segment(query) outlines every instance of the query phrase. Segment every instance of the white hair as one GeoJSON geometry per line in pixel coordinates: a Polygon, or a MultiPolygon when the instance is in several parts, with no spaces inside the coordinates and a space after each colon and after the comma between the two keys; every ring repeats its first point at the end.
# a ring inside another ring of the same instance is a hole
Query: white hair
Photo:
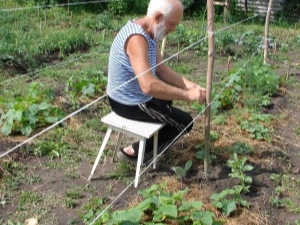
{"type": "Polygon", "coordinates": [[[154,13],[160,12],[166,17],[170,16],[174,9],[175,4],[180,4],[181,7],[183,7],[182,2],[181,4],[180,0],[176,1],[172,0],[150,0],[147,11],[147,16],[151,16],[152,17],[156,14],[154,13]]]}

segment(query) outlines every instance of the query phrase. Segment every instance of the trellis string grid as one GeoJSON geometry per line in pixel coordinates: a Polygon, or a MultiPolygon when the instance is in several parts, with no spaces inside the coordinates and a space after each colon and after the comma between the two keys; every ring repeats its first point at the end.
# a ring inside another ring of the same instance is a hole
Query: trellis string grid
{"type": "MultiPolygon", "coordinates": [[[[257,49],[244,64],[236,73],[226,84],[224,88],[219,92],[211,102],[210,104],[206,105],[206,107],[199,113],[193,119],[191,123],[187,125],[184,129],[178,136],[174,138],[172,142],[168,145],[154,158],[152,160],[140,174],[139,176],[140,176],[145,173],[160,156],[175,142],[175,140],[179,138],[184,132],[187,128],[189,126],[195,122],[205,111],[211,104],[212,103],[218,99],[218,98],[222,93],[235,78],[241,71],[242,69],[246,67],[246,66],[251,60],[258,52],[260,49],[260,47],[257,48],[257,49]]],[[[132,180],[132,182],[115,198],[99,215],[89,224],[92,225],[110,208],[124,193],[125,193],[134,182],[136,180],[132,180]]]]}
{"type": "MultiPolygon", "coordinates": [[[[71,117],[75,115],[94,104],[103,99],[108,94],[105,94],[81,108],[75,111],[59,121],[40,132],[34,135],[30,138],[19,144],[13,148],[6,152],[0,155],[0,159],[27,143],[38,137],[71,117]]],[[[181,53],[189,49],[195,45],[206,39],[208,36],[207,34],[206,36],[193,43],[180,51],[174,54],[168,58],[164,60],[159,64],[158,63],[155,67],[143,72],[130,80],[115,88],[117,90],[123,87],[135,79],[160,65],[162,63],[164,63],[175,57],[181,53]]],[[[224,87],[206,107],[193,119],[192,123],[202,115],[208,106],[210,106],[221,94],[228,86],[232,81],[246,65],[250,62],[252,58],[256,55],[260,48],[258,48],[245,63],[231,79],[227,83],[224,87]]],[[[125,193],[134,182],[133,180],[113,201],[89,224],[91,225],[94,224],[117,200],[125,193]]],[[[187,127],[162,151],[162,152],[158,154],[156,158],[151,161],[147,166],[140,174],[140,176],[148,170],[155,160],[157,160],[175,141],[186,129],[187,127]]],[[[251,19],[258,17],[257,16],[250,17],[213,32],[215,34],[230,28],[251,19]]],[[[30,7],[10,9],[4,9],[0,10],[0,11],[12,11],[33,8],[43,8],[43,6],[39,6],[35,7],[30,7]]],[[[92,1],[88,3],[92,3],[109,2],[104,0],[100,1],[92,1]]],[[[75,5],[73,4],[65,4],[53,5],[53,7],[58,6],[75,5]]],[[[31,73],[34,74],[42,70],[39,70],[31,73]]],[[[84,3],[78,1],[77,5],[84,3]]]]}
{"type": "Polygon", "coordinates": [[[118,1],[116,0],[98,0],[96,1],[79,2],[71,3],[67,3],[48,5],[36,6],[24,7],[14,8],[4,9],[0,9],[0,12],[5,12],[18,11],[22,10],[39,9],[47,8],[60,7],[70,6],[81,5],[93,4],[107,2],[118,1]]]}
{"type": "MultiPolygon", "coordinates": [[[[85,109],[96,103],[101,100],[108,95],[104,93],[104,95],[98,98],[79,109],[68,115],[66,117],[51,125],[49,127],[34,135],[28,139],[2,154],[0,155],[0,159],[12,152],[18,148],[38,137],[53,128],[65,121],[71,117],[79,113],[85,109]]],[[[117,87],[112,91],[114,91],[118,90],[126,85],[130,82],[134,80],[155,68],[163,63],[164,63],[175,57],[185,51],[189,49],[199,43],[205,40],[208,36],[207,34],[206,36],[186,47],[180,51],[163,60],[162,62],[139,74],[121,85],[117,87]]],[[[235,25],[233,23],[232,25],[229,26],[216,31],[216,32],[213,33],[218,33],[235,25]]],[[[253,18],[254,17],[250,17],[250,18],[242,20],[244,22],[253,18]]],[[[235,24],[236,25],[237,25],[243,22],[240,21],[235,24]]]]}

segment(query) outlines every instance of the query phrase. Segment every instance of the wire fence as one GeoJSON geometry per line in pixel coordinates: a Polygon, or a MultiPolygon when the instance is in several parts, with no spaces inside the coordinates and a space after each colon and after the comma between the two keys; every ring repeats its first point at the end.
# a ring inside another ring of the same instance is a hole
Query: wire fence
{"type": "Polygon", "coordinates": [[[5,12],[20,11],[24,10],[41,9],[49,8],[60,7],[73,6],[80,5],[84,5],[100,3],[109,2],[118,1],[116,0],[99,0],[95,1],[89,1],[83,2],[67,3],[57,4],[53,4],[38,6],[19,7],[14,8],[0,9],[0,12],[5,12]]]}

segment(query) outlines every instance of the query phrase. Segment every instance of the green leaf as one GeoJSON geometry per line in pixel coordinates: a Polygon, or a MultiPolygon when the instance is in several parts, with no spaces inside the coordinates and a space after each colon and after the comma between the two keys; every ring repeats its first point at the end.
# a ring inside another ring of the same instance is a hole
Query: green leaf
{"type": "Polygon", "coordinates": [[[236,202],[233,200],[223,200],[222,203],[222,211],[226,214],[224,215],[229,216],[231,212],[235,211],[236,209],[236,202]]]}
{"type": "Polygon", "coordinates": [[[117,223],[115,224],[137,224],[140,222],[143,215],[143,211],[136,208],[133,208],[131,209],[119,211],[115,211],[112,215],[112,219],[117,223]],[[129,221],[132,223],[128,223],[129,221]],[[126,221],[127,223],[125,223],[126,221]]]}
{"type": "Polygon", "coordinates": [[[172,169],[176,174],[177,175],[181,177],[185,177],[186,173],[186,171],[181,167],[172,167],[172,169]]]}
{"type": "Polygon", "coordinates": [[[30,110],[26,110],[24,114],[25,114],[26,119],[27,117],[27,122],[28,120],[30,124],[36,124],[39,120],[37,116],[36,117],[36,112],[34,113],[30,110]]]}
{"type": "Polygon", "coordinates": [[[33,131],[30,125],[27,125],[21,128],[21,133],[27,136],[29,136],[32,132],[33,131]]]}
{"type": "Polygon", "coordinates": [[[244,165],[243,170],[245,171],[249,171],[253,170],[254,167],[249,164],[245,164],[247,165],[244,165]]]}
{"type": "Polygon", "coordinates": [[[39,110],[45,110],[50,108],[51,106],[45,102],[41,102],[43,103],[39,104],[39,110]]]}
{"type": "Polygon", "coordinates": [[[5,121],[1,129],[1,132],[3,136],[9,136],[7,135],[11,134],[12,128],[12,124],[11,124],[6,121],[5,121]]]}
{"type": "Polygon", "coordinates": [[[212,212],[208,211],[203,211],[202,214],[202,218],[200,218],[200,221],[205,225],[212,225],[213,223],[214,216],[212,212]]]}
{"type": "Polygon", "coordinates": [[[37,114],[37,113],[39,110],[39,105],[37,104],[32,104],[31,106],[30,104],[29,111],[33,114],[37,114]]]}
{"type": "Polygon", "coordinates": [[[247,176],[244,181],[246,182],[244,183],[251,184],[253,180],[252,181],[252,177],[248,176],[247,176]]]}
{"type": "Polygon", "coordinates": [[[49,123],[54,123],[58,121],[58,117],[53,116],[49,116],[45,118],[45,121],[49,123]]]}
{"type": "Polygon", "coordinates": [[[94,94],[95,90],[95,85],[90,83],[91,84],[87,84],[89,85],[83,87],[82,89],[82,93],[85,95],[91,96],[91,98],[94,94]]]}
{"type": "Polygon", "coordinates": [[[193,220],[196,221],[201,221],[201,224],[206,225],[212,225],[213,223],[214,216],[212,212],[208,211],[196,211],[198,212],[194,212],[193,216],[193,220]]]}
{"type": "Polygon", "coordinates": [[[192,164],[192,160],[190,160],[186,162],[185,167],[185,171],[187,171],[191,168],[192,164]]]}
{"type": "Polygon", "coordinates": [[[181,205],[178,209],[178,211],[186,212],[194,209],[196,210],[200,210],[203,205],[203,203],[198,201],[187,202],[183,201],[181,205]]]}
{"type": "Polygon", "coordinates": [[[241,198],[239,201],[240,201],[241,205],[243,205],[245,207],[249,207],[249,205],[247,201],[241,198]]]}
{"type": "Polygon", "coordinates": [[[153,216],[153,221],[160,221],[166,217],[177,218],[177,207],[176,205],[164,204],[159,207],[159,209],[153,212],[154,218],[153,216]]]}
{"type": "Polygon", "coordinates": [[[16,111],[13,109],[9,109],[7,113],[6,112],[6,117],[7,121],[9,124],[13,124],[13,122],[15,118],[16,111]]]}
{"type": "Polygon", "coordinates": [[[15,112],[15,120],[19,122],[20,121],[21,121],[23,115],[22,111],[19,111],[19,110],[15,112]]]}
{"type": "Polygon", "coordinates": [[[185,193],[187,193],[188,190],[186,189],[184,190],[182,190],[178,192],[173,194],[173,199],[176,201],[182,202],[183,197],[185,193]]]}
{"type": "Polygon", "coordinates": [[[154,207],[151,205],[154,205],[156,209],[156,207],[157,207],[159,203],[157,198],[154,196],[150,196],[152,197],[149,197],[142,202],[137,206],[137,208],[143,211],[147,210],[148,209],[154,207]]]}

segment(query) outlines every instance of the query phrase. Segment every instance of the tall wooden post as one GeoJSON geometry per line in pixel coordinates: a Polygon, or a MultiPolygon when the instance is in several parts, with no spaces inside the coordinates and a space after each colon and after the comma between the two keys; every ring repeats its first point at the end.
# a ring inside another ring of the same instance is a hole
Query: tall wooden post
{"type": "Polygon", "coordinates": [[[215,46],[214,45],[214,5],[213,0],[207,0],[207,11],[208,33],[208,43],[209,47],[208,54],[208,65],[207,72],[206,93],[206,100],[207,106],[205,112],[205,150],[204,169],[204,175],[207,180],[210,149],[210,125],[211,97],[211,92],[212,82],[214,63],[215,46]]]}
{"type": "Polygon", "coordinates": [[[269,4],[267,13],[266,17],[265,30],[265,41],[264,58],[264,64],[268,63],[267,62],[268,56],[269,40],[269,26],[271,13],[273,2],[273,0],[269,0],[269,4]]]}

